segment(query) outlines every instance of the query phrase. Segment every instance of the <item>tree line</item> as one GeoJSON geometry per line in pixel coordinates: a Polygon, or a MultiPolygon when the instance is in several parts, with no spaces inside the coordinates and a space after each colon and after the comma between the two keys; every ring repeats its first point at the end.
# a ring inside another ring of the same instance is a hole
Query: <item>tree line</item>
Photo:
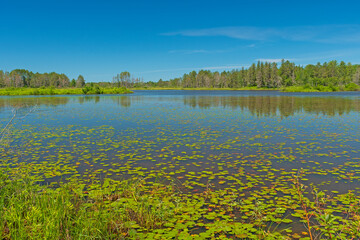
{"type": "Polygon", "coordinates": [[[319,86],[345,86],[351,84],[360,84],[360,65],[355,65],[341,61],[340,63],[335,60],[329,62],[319,63],[315,65],[310,64],[305,66],[298,66],[287,60],[282,60],[280,64],[273,62],[260,62],[254,63],[248,68],[236,69],[229,71],[217,72],[219,71],[212,72],[208,70],[193,71],[178,78],[170,79],[168,82],[161,79],[157,82],[152,82],[144,83],[145,86],[152,87],[196,88],[239,88],[246,87],[269,88],[276,88],[294,86],[306,86],[315,88],[319,86]]]}
{"type": "MultiPolygon", "coordinates": [[[[230,71],[214,72],[207,70],[193,71],[180,77],[165,81],[161,79],[157,82],[144,82],[143,79],[131,77],[130,73],[126,71],[120,73],[113,77],[112,82],[100,82],[95,84],[101,87],[123,87],[127,88],[146,87],[192,88],[242,88],[246,87],[269,88],[276,88],[296,86],[302,86],[312,88],[317,88],[321,86],[332,87],[337,87],[348,86],[352,84],[360,85],[360,65],[356,64],[346,63],[342,60],[340,63],[335,60],[328,62],[314,64],[309,64],[305,66],[301,66],[287,60],[282,60],[279,64],[275,62],[260,62],[254,63],[248,68],[234,69],[230,71]]],[[[9,87],[54,87],[59,88],[74,87],[83,88],[86,84],[83,76],[79,75],[77,79],[70,80],[65,74],[59,74],[54,72],[48,73],[34,73],[30,71],[22,69],[16,69],[10,72],[5,72],[0,69],[0,88],[9,87]]]]}
{"type": "Polygon", "coordinates": [[[120,73],[113,77],[113,81],[111,82],[86,83],[84,77],[80,74],[77,79],[70,80],[65,74],[61,74],[53,72],[49,73],[34,73],[30,71],[23,69],[16,69],[9,72],[5,72],[2,70],[0,70],[0,88],[16,88],[29,87],[33,88],[46,87],[65,88],[72,87],[82,88],[88,85],[92,87],[96,85],[98,86],[107,88],[112,87],[124,87],[128,88],[142,86],[143,79],[131,77],[129,72],[125,71],[120,73]]]}
{"type": "Polygon", "coordinates": [[[30,71],[23,69],[16,69],[9,72],[5,72],[0,69],[0,88],[7,88],[12,87],[16,88],[27,87],[31,87],[35,88],[42,87],[54,87],[59,88],[74,87],[78,87],[80,88],[85,86],[85,80],[83,76],[79,75],[77,79],[70,80],[65,74],[59,74],[54,72],[48,73],[34,73],[30,71]]]}

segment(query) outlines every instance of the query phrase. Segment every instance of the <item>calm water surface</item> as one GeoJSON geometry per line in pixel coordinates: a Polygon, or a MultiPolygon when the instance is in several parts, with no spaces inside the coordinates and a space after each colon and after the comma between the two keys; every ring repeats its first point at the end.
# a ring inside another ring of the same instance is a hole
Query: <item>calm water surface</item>
{"type": "Polygon", "coordinates": [[[117,178],[126,178],[130,176],[138,176],[150,179],[156,174],[191,185],[190,189],[204,188],[210,181],[215,188],[235,187],[252,181],[249,190],[258,185],[270,186],[278,176],[295,174],[301,168],[306,170],[308,184],[313,183],[324,189],[342,192],[359,189],[360,165],[360,94],[355,92],[339,93],[282,93],[274,91],[135,91],[132,95],[30,97],[0,97],[0,123],[3,127],[11,118],[14,108],[19,109],[13,131],[11,146],[18,149],[12,153],[2,153],[2,159],[12,166],[17,167],[23,163],[32,168],[35,173],[42,174],[49,181],[73,175],[88,178],[102,176],[117,178]],[[241,179],[242,183],[236,182],[234,178],[241,179]],[[256,181],[248,177],[257,177],[256,181]]]}

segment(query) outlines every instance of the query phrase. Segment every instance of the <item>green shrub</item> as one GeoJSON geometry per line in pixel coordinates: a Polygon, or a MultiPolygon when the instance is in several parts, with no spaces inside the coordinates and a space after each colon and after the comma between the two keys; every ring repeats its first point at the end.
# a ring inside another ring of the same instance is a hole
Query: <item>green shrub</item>
{"type": "Polygon", "coordinates": [[[358,91],[360,90],[360,86],[354,83],[350,83],[345,86],[345,87],[347,91],[358,91]]]}
{"type": "Polygon", "coordinates": [[[83,95],[84,94],[88,94],[91,89],[89,86],[85,86],[85,88],[82,88],[83,95]]]}

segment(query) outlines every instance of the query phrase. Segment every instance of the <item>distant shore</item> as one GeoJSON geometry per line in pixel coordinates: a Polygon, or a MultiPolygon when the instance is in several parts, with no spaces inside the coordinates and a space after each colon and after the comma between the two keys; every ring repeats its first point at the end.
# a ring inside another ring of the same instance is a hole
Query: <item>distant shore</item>
{"type": "Polygon", "coordinates": [[[296,86],[277,88],[260,88],[254,87],[232,88],[187,88],[155,87],[139,87],[133,88],[117,87],[109,88],[95,87],[91,87],[87,86],[83,88],[53,88],[49,87],[45,88],[44,87],[38,88],[0,88],[0,96],[8,96],[43,95],[69,95],[110,94],[126,94],[133,93],[133,90],[183,90],[218,91],[224,90],[231,91],[269,91],[292,92],[335,92],[356,91],[360,91],[360,86],[354,84],[350,85],[337,87],[329,86],[310,87],[304,86],[296,86]]]}
{"type": "Polygon", "coordinates": [[[331,92],[354,91],[360,91],[360,86],[353,84],[355,85],[345,86],[336,87],[330,86],[309,87],[305,86],[296,86],[277,88],[260,88],[254,87],[232,88],[185,88],[177,87],[179,88],[163,87],[146,87],[130,88],[130,90],[209,90],[207,91],[212,90],[216,91],[220,90],[237,91],[270,91],[293,92],[331,92]]]}
{"type": "Polygon", "coordinates": [[[126,94],[133,93],[132,91],[128,89],[123,87],[115,88],[87,87],[83,88],[0,88],[0,96],[5,96],[40,95],[77,95],[98,94],[126,94]]]}
{"type": "Polygon", "coordinates": [[[253,87],[235,88],[184,88],[178,87],[180,88],[162,87],[136,87],[134,88],[130,88],[130,90],[210,90],[219,91],[224,90],[235,91],[239,91],[244,90],[242,91],[249,90],[259,91],[270,90],[279,90],[281,89],[271,88],[259,88],[253,87]]]}

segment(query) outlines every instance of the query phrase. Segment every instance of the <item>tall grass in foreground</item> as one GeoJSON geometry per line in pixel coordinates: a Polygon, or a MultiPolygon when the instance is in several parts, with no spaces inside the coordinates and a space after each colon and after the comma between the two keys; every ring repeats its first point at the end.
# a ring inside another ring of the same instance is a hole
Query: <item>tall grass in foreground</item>
{"type": "Polygon", "coordinates": [[[88,191],[84,191],[85,185],[73,182],[68,183],[56,188],[52,188],[35,184],[35,180],[25,175],[20,176],[15,179],[10,179],[5,173],[0,173],[0,239],[116,239],[130,237],[136,233],[135,229],[139,228],[148,229],[155,229],[161,227],[166,219],[172,214],[171,205],[164,203],[172,192],[171,188],[162,189],[161,196],[140,194],[143,189],[141,182],[122,181],[118,182],[107,179],[103,184],[90,186],[88,191]]]}
{"type": "Polygon", "coordinates": [[[359,198],[353,194],[347,194],[331,199],[313,189],[315,199],[312,201],[305,195],[304,188],[300,181],[301,175],[295,177],[292,191],[295,202],[289,199],[289,206],[285,208],[258,200],[251,197],[247,198],[233,195],[226,195],[224,190],[212,190],[209,186],[203,193],[189,194],[175,191],[173,184],[154,183],[146,184],[143,180],[129,181],[118,181],[106,179],[101,183],[85,184],[75,179],[57,186],[42,186],[37,183],[38,179],[18,168],[16,174],[9,175],[0,168],[0,239],[161,239],[305,239],[360,239],[360,209],[359,198]],[[291,225],[293,221],[284,215],[286,208],[294,210],[293,216],[304,222],[308,232],[302,236],[288,228],[277,228],[282,223],[291,225]],[[232,216],[235,210],[247,220],[232,216]],[[337,211],[346,213],[345,217],[336,213],[337,211]],[[341,205],[336,204],[341,201],[341,205]]]}
{"type": "Polygon", "coordinates": [[[313,186],[309,188],[309,187],[302,184],[300,180],[303,174],[302,168],[293,179],[295,196],[300,204],[301,209],[297,209],[295,215],[300,216],[308,232],[309,237],[307,239],[313,240],[318,239],[360,239],[360,201],[359,196],[355,195],[351,190],[349,193],[332,197],[329,195],[313,186]],[[313,200],[309,198],[309,191],[311,193],[313,200]]]}

